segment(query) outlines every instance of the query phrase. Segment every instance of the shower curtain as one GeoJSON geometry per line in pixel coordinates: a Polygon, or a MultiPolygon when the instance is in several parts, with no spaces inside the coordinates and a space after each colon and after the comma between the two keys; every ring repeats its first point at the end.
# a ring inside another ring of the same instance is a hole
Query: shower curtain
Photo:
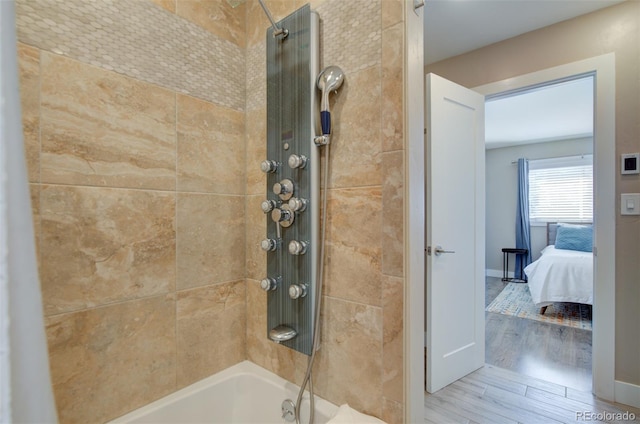
{"type": "Polygon", "coordinates": [[[516,248],[521,249],[527,249],[527,255],[516,255],[514,274],[515,278],[524,280],[526,275],[520,274],[520,269],[525,267],[532,262],[530,234],[529,207],[529,187],[528,176],[529,164],[527,159],[520,158],[518,161],[518,197],[517,201],[515,237],[516,248]]]}
{"type": "Polygon", "coordinates": [[[56,423],[57,419],[50,378],[41,294],[38,279],[29,191],[23,143],[18,82],[15,28],[15,6],[13,1],[0,1],[0,422],[56,423]]]}

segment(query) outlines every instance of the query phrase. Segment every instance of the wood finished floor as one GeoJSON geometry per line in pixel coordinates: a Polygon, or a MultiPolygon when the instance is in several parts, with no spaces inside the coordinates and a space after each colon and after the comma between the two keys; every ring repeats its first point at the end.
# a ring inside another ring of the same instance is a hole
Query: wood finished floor
{"type": "Polygon", "coordinates": [[[589,392],[582,391],[527,376],[490,365],[487,365],[479,370],[455,382],[434,394],[425,394],[425,423],[436,424],[462,423],[467,424],[521,423],[544,424],[590,422],[623,423],[640,422],[640,409],[630,407],[625,405],[609,403],[596,398],[589,392]],[[623,414],[627,412],[635,415],[634,419],[626,420],[624,416],[607,416],[593,417],[593,413],[623,414]]]}
{"type": "MultiPolygon", "coordinates": [[[[486,313],[486,366],[435,393],[425,395],[425,423],[435,424],[463,423],[468,424],[521,423],[544,424],[590,422],[623,423],[640,422],[640,409],[624,405],[606,402],[593,396],[591,392],[591,331],[577,329],[492,313],[486,313]],[[631,417],[610,415],[632,413],[631,417]],[[591,414],[610,414],[597,416],[591,414]]],[[[486,297],[487,305],[500,293],[507,283],[503,283],[499,278],[487,278],[486,297]]]]}
{"type": "MultiPolygon", "coordinates": [[[[485,363],[578,390],[589,392],[592,387],[592,331],[579,329],[494,313],[486,312],[486,350],[485,363]]],[[[487,305],[500,293],[507,283],[498,278],[487,277],[485,297],[487,305]]]]}

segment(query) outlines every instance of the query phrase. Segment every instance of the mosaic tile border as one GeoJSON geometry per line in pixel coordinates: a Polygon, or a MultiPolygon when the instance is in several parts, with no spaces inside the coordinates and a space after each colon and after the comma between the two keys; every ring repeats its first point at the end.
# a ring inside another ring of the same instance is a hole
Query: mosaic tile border
{"type": "Polygon", "coordinates": [[[355,1],[331,0],[322,3],[316,8],[321,20],[321,51],[322,57],[321,66],[336,65],[342,68],[347,75],[381,64],[381,2],[385,0],[355,1]]]}
{"type": "Polygon", "coordinates": [[[245,53],[243,49],[147,1],[105,0],[96,1],[78,0],[16,0],[16,17],[18,40],[23,43],[153,84],[237,110],[245,110],[245,53]]]}

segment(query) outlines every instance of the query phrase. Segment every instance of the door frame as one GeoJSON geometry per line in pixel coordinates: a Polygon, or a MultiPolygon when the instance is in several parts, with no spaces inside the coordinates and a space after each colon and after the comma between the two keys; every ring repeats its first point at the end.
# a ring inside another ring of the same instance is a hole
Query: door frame
{"type": "Polygon", "coordinates": [[[597,396],[610,401],[614,401],[615,371],[615,220],[616,216],[615,171],[615,54],[607,54],[543,70],[472,88],[488,97],[511,91],[517,91],[533,86],[548,85],[554,81],[590,75],[594,76],[594,208],[594,294],[593,327],[598,329],[592,333],[592,363],[593,391],[597,396]]]}
{"type": "MultiPolygon", "coordinates": [[[[580,74],[595,73],[594,130],[594,203],[595,207],[594,236],[596,260],[594,292],[594,298],[597,304],[593,311],[594,328],[597,322],[598,329],[593,338],[593,391],[597,396],[614,402],[615,372],[615,203],[615,53],[604,55],[562,65],[474,88],[483,94],[498,93],[580,74]]],[[[406,278],[405,301],[405,355],[404,362],[405,400],[405,421],[410,422],[421,422],[424,418],[424,379],[420,372],[414,371],[424,369],[424,313],[425,260],[424,155],[424,71],[423,64],[417,62],[422,60],[422,24],[406,13],[407,53],[414,53],[413,61],[408,54],[405,75],[405,122],[407,147],[405,151],[405,262],[406,278]],[[406,90],[410,83],[413,90],[406,90]]]]}
{"type": "Polygon", "coordinates": [[[425,80],[423,43],[425,7],[415,8],[413,0],[404,0],[405,37],[404,50],[404,82],[403,86],[404,102],[405,154],[404,161],[404,262],[405,277],[403,330],[404,340],[403,374],[404,388],[404,422],[413,423],[424,422],[424,366],[425,262],[425,184],[424,159],[424,84],[425,80]]]}

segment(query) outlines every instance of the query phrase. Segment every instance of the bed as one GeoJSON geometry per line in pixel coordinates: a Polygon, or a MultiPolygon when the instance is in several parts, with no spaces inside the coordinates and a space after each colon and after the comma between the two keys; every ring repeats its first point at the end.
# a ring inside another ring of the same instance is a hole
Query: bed
{"type": "Polygon", "coordinates": [[[547,306],[555,302],[567,302],[593,305],[593,254],[591,250],[592,242],[592,226],[588,224],[547,223],[547,245],[543,250],[540,258],[527,266],[524,270],[528,280],[528,284],[532,299],[542,315],[546,310],[547,306]]]}

